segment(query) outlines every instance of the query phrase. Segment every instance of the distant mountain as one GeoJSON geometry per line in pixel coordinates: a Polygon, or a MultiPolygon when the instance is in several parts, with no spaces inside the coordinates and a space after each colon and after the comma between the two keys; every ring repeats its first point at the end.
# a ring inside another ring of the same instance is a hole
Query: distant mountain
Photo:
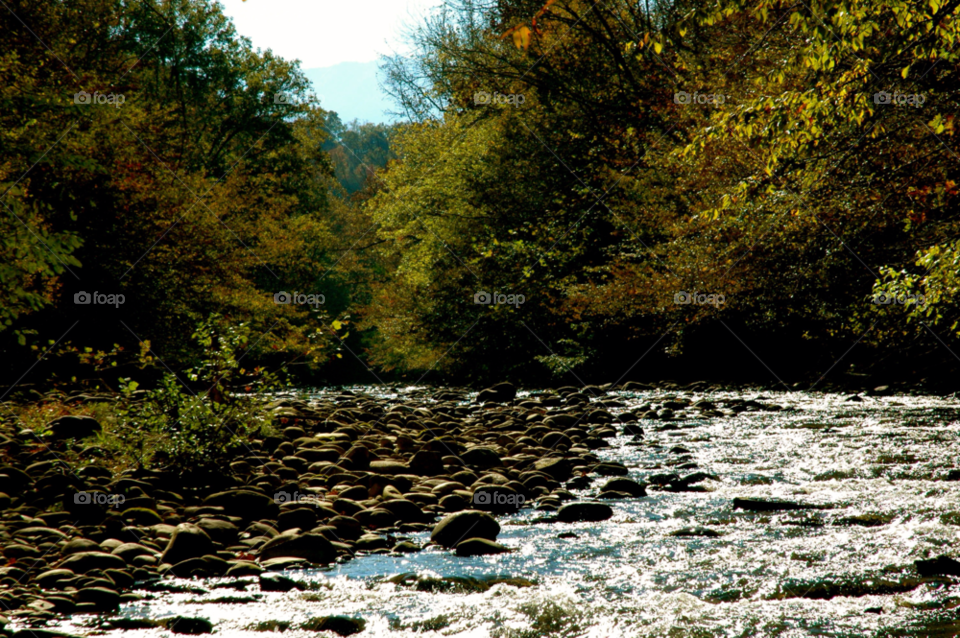
{"type": "Polygon", "coordinates": [[[394,120],[383,112],[394,107],[379,88],[377,77],[377,61],[363,63],[355,62],[346,62],[328,67],[305,69],[303,72],[312,83],[315,91],[320,99],[320,105],[325,109],[337,112],[341,121],[346,123],[356,119],[373,123],[388,123],[394,120]]]}

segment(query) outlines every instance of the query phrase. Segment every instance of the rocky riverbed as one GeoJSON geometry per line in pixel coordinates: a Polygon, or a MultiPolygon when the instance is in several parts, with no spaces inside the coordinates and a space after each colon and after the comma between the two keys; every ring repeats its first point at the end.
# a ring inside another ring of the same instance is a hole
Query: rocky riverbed
{"type": "Polygon", "coordinates": [[[68,467],[57,453],[69,442],[97,436],[95,420],[64,416],[47,425],[44,437],[8,425],[0,439],[4,455],[0,471],[0,540],[5,566],[0,568],[0,623],[14,636],[136,634],[311,635],[640,636],[958,635],[960,524],[960,422],[954,398],[894,395],[885,390],[857,395],[724,389],[698,384],[682,388],[634,384],[521,392],[503,383],[478,394],[456,389],[404,388],[306,391],[276,398],[270,406],[280,426],[277,435],[255,440],[222,472],[185,479],[158,470],[114,474],[100,462],[68,467]]]}

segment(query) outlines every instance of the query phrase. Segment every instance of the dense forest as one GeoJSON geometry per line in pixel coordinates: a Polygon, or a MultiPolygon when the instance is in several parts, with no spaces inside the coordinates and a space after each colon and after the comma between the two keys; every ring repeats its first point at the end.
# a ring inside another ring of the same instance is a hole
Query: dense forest
{"type": "Polygon", "coordinates": [[[451,0],[408,33],[415,54],[383,59],[384,87],[398,104],[399,124],[344,123],[315,99],[298,64],[253,47],[210,0],[71,0],[55,3],[12,0],[0,16],[0,343],[5,387],[46,383],[114,385],[120,376],[145,377],[197,365],[200,345],[190,338],[199,325],[244,326],[243,358],[247,369],[289,370],[305,384],[372,382],[395,379],[460,382],[750,377],[784,385],[858,373],[940,379],[958,368],[960,240],[957,210],[958,1],[855,0],[800,3],[737,0],[652,2],[544,0],[451,0]]]}

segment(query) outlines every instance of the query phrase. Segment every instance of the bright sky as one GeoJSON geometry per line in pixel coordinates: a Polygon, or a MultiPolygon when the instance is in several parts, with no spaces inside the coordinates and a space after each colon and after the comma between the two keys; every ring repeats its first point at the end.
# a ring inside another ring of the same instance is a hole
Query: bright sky
{"type": "Polygon", "coordinates": [[[301,59],[303,69],[331,66],[343,62],[369,62],[377,59],[378,54],[389,54],[394,50],[405,52],[399,39],[402,26],[427,11],[430,7],[442,4],[441,0],[221,0],[227,16],[231,17],[239,33],[250,38],[255,48],[268,49],[286,59],[301,59]]]}

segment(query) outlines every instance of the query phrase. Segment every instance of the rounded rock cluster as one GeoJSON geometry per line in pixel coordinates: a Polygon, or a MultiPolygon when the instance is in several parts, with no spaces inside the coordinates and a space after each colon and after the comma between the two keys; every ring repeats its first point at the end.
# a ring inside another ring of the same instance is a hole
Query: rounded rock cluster
{"type": "MultiPolygon", "coordinates": [[[[0,539],[5,566],[0,568],[0,599],[8,616],[42,620],[57,614],[110,611],[167,577],[250,576],[294,567],[324,565],[367,553],[407,553],[421,550],[409,535],[432,530],[432,542],[466,557],[511,551],[496,541],[500,526],[494,517],[532,507],[555,516],[544,520],[567,522],[607,520],[613,513],[607,504],[578,502],[570,489],[588,487],[592,476],[620,477],[628,472],[622,465],[601,462],[593,451],[609,446],[608,439],[629,432],[638,440],[643,435],[632,414],[615,415],[619,400],[606,398],[608,387],[566,388],[518,400],[511,384],[499,384],[471,401],[467,390],[414,391],[390,401],[345,391],[309,401],[283,399],[268,406],[280,435],[249,441],[248,448],[221,472],[184,476],[160,470],[137,470],[114,474],[100,461],[71,467],[61,459],[102,429],[93,418],[65,417],[51,423],[42,442],[33,431],[1,431],[0,444],[8,459],[0,465],[0,539]]],[[[644,486],[624,478],[614,478],[601,491],[601,498],[644,497],[644,486]]]]}

